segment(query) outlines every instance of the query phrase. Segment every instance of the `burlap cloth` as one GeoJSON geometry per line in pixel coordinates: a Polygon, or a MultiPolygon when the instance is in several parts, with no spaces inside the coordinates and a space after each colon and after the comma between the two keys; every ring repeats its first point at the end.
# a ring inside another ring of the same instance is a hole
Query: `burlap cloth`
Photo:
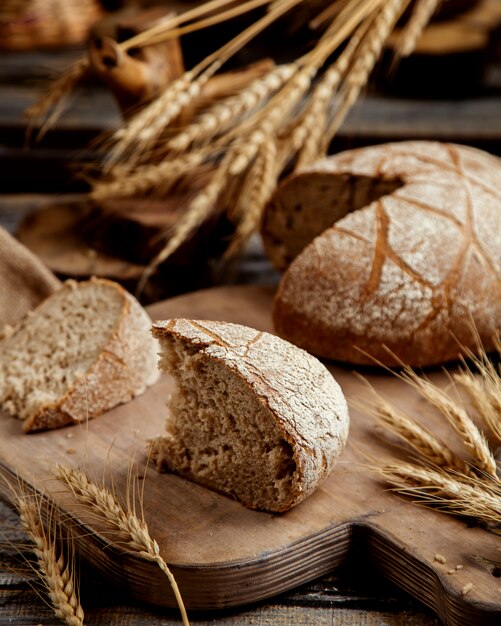
{"type": "Polygon", "coordinates": [[[5,325],[14,325],[30,310],[35,307],[48,296],[60,287],[61,283],[54,275],[39,259],[20,243],[16,240],[4,229],[0,226],[0,334],[5,325]]]}

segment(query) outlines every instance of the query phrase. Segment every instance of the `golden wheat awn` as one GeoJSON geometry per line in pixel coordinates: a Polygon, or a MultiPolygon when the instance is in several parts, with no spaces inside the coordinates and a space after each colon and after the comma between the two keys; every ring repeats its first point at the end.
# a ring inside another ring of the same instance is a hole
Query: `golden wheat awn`
{"type": "Polygon", "coordinates": [[[45,529],[41,519],[40,509],[41,503],[37,497],[24,494],[18,494],[15,499],[15,505],[19,513],[22,527],[34,546],[33,550],[37,559],[37,572],[46,589],[56,617],[64,621],[67,626],[84,626],[84,613],[78,598],[74,569],[71,562],[66,560],[60,542],[55,541],[57,533],[55,529],[51,531],[45,529]]]}
{"type": "Polygon", "coordinates": [[[56,469],[56,475],[59,480],[68,487],[79,502],[89,507],[93,514],[97,515],[114,530],[116,540],[142,559],[153,562],[166,574],[172,588],[182,616],[183,624],[189,626],[189,622],[182,598],[176,581],[160,553],[158,544],[150,535],[147,525],[144,520],[138,518],[134,510],[125,511],[110,491],[91,482],[83,472],[67,467],[58,465],[56,469]]]}

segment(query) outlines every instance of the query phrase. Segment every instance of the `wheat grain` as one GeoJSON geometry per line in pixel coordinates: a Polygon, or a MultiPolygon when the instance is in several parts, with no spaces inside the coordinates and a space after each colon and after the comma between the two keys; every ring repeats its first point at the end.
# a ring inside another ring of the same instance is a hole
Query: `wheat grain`
{"type": "Polygon", "coordinates": [[[114,529],[118,540],[129,550],[141,558],[155,563],[167,576],[176,598],[182,617],[184,626],[189,626],[189,622],[181,595],[174,577],[160,553],[158,544],[150,535],[146,523],[131,512],[126,512],[107,488],[97,486],[91,482],[85,474],[74,469],[58,465],[56,469],[57,478],[67,486],[78,500],[91,508],[93,513],[98,515],[114,529]]]}
{"type": "Polygon", "coordinates": [[[152,142],[152,137],[144,136],[152,125],[160,119],[168,119],[172,111],[171,102],[187,91],[195,77],[194,71],[189,71],[184,74],[167,87],[162,94],[140,112],[130,119],[126,125],[115,133],[112,138],[115,144],[106,159],[108,163],[115,163],[132,147],[143,150],[144,146],[138,146],[138,138],[143,133],[143,142],[150,146],[152,142]]]}
{"type": "Polygon", "coordinates": [[[404,57],[409,56],[414,50],[419,39],[430,20],[443,0],[417,0],[413,9],[413,11],[409,20],[403,29],[396,49],[397,53],[404,57]]]}
{"type": "Polygon", "coordinates": [[[47,590],[55,615],[69,626],[84,626],[84,613],[77,596],[74,574],[71,565],[66,563],[61,547],[57,546],[53,536],[45,530],[40,518],[39,505],[34,497],[18,495],[16,499],[16,507],[20,515],[22,528],[34,544],[34,552],[37,559],[39,575],[47,590]]]}
{"type": "Polygon", "coordinates": [[[230,167],[230,174],[235,175],[242,173],[256,156],[262,144],[270,138],[277,135],[281,125],[302,98],[311,85],[311,81],[317,70],[317,66],[308,64],[296,72],[289,81],[285,90],[269,103],[261,115],[261,119],[256,120],[252,131],[238,146],[230,167]]]}

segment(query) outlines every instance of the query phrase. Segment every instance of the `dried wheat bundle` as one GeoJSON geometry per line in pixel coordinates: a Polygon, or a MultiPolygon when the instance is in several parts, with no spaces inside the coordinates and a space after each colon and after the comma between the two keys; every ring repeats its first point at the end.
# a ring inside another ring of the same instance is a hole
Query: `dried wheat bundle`
{"type": "Polygon", "coordinates": [[[35,570],[46,589],[51,604],[56,616],[69,626],[84,626],[84,613],[78,598],[78,587],[71,554],[63,550],[63,543],[58,536],[58,526],[53,518],[45,527],[41,518],[41,501],[36,495],[16,494],[15,501],[16,507],[19,513],[22,527],[26,534],[33,543],[33,548],[37,561],[37,566],[35,570]]]}
{"type": "MultiPolygon", "coordinates": [[[[193,109],[205,86],[227,61],[259,34],[284,15],[302,14],[302,8],[313,19],[313,0],[251,0],[236,7],[227,7],[229,0],[214,0],[154,27],[121,44],[121,48],[146,45],[210,25],[267,3],[267,12],[231,40],[176,80],[155,100],[124,122],[105,143],[106,157],[102,169],[103,175],[95,184],[93,195],[95,199],[127,195],[134,196],[166,193],[183,178],[198,177],[200,169],[213,172],[206,185],[186,208],[173,229],[165,234],[165,246],[152,262],[143,282],[209,217],[224,211],[235,226],[235,236],[226,256],[237,252],[259,225],[264,208],[278,180],[286,169],[305,165],[324,155],[331,141],[364,88],[390,34],[413,0],[334,0],[321,8],[319,17],[324,29],[312,49],[289,63],[278,65],[246,87],[222,100],[209,105],[193,117],[185,114],[193,109]]],[[[404,41],[410,51],[439,1],[431,8],[429,0],[415,0],[404,41]]],[[[50,91],[34,112],[42,118],[55,103],[50,91]]],[[[72,78],[71,72],[54,87],[54,93],[75,81],[76,68],[72,78]]]]}
{"type": "Polygon", "coordinates": [[[89,509],[89,513],[94,515],[113,530],[113,541],[144,560],[154,562],[167,577],[172,588],[181,613],[184,626],[190,626],[180,591],[174,577],[160,553],[158,544],[150,535],[146,522],[138,517],[135,509],[134,500],[128,488],[127,499],[127,510],[121,505],[110,491],[104,487],[100,487],[91,481],[84,473],[69,467],[58,465],[56,469],[56,476],[73,494],[78,501],[89,509]]]}
{"type": "MultiPolygon", "coordinates": [[[[383,429],[395,436],[413,452],[414,464],[395,462],[374,468],[398,493],[412,497],[415,501],[450,513],[472,517],[487,524],[497,532],[501,527],[501,481],[494,451],[487,442],[489,438],[498,446],[501,442],[501,379],[499,369],[484,351],[478,356],[470,354],[472,366],[467,367],[465,360],[463,370],[451,377],[470,397],[475,415],[458,399],[453,399],[451,391],[447,392],[415,373],[409,368],[404,368],[400,378],[419,392],[446,420],[459,437],[468,455],[467,459],[460,457],[447,445],[413,419],[389,403],[373,390],[373,402],[369,409],[383,429]],[[481,420],[486,428],[485,432],[475,424],[474,417],[481,420]]],[[[501,343],[496,341],[498,356],[501,356],[501,343]]]]}

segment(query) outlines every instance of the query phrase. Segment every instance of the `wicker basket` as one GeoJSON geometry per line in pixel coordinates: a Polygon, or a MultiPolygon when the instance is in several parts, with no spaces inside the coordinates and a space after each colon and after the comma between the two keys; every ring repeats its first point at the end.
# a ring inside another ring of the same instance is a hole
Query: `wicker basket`
{"type": "Polygon", "coordinates": [[[9,50],[22,50],[73,45],[85,42],[91,26],[102,16],[103,12],[98,0],[1,0],[0,5],[0,49],[9,50]]]}

